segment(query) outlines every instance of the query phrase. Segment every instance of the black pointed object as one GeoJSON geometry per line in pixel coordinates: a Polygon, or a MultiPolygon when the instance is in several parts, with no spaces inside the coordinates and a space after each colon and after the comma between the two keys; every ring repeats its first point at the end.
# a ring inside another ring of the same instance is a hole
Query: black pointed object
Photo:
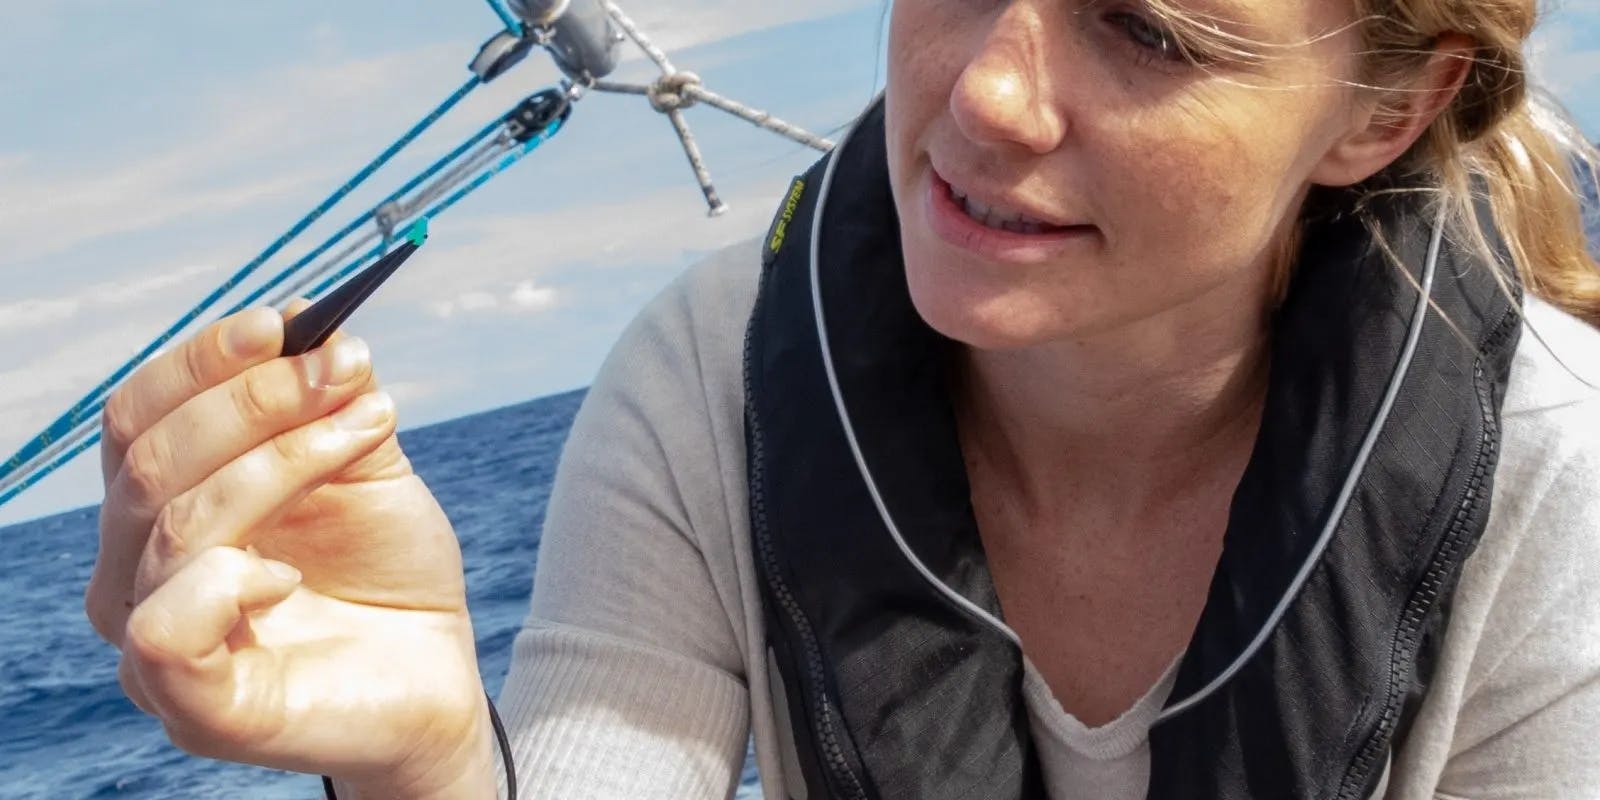
{"type": "Polygon", "coordinates": [[[282,356],[297,356],[321,346],[387,278],[391,276],[427,239],[427,219],[417,220],[408,233],[406,242],[357,275],[304,310],[286,323],[282,356]]]}

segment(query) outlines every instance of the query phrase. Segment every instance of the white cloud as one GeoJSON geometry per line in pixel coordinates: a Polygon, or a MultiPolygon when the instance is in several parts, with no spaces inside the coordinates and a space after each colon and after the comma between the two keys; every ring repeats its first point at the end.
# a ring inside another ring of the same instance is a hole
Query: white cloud
{"type": "Polygon", "coordinates": [[[30,328],[64,321],[75,315],[83,304],[76,298],[46,298],[25,300],[7,305],[0,305],[0,330],[11,328],[30,328]]]}
{"type": "Polygon", "coordinates": [[[516,305],[537,312],[558,303],[560,284],[582,278],[585,272],[638,264],[678,263],[687,252],[710,252],[746,239],[766,228],[786,180],[773,179],[756,186],[743,186],[730,193],[737,200],[725,216],[708,219],[690,185],[626,197],[622,200],[549,211],[477,216],[452,220],[449,242],[465,242],[448,246],[441,238],[425,261],[398,273],[384,289],[381,304],[412,306],[442,318],[460,312],[516,305]],[[455,295],[439,301],[440,282],[445,280],[455,295]],[[550,271],[563,270],[562,281],[555,282],[550,271]]]}
{"type": "MultiPolygon", "coordinates": [[[[1600,0],[1570,0],[1552,6],[1529,43],[1530,71],[1538,82],[1550,91],[1568,98],[1569,105],[1578,99],[1580,92],[1593,93],[1594,86],[1600,85],[1600,42],[1596,35],[1600,30],[1600,0]]],[[[1593,101],[1592,94],[1587,99],[1593,101]]]]}
{"type": "Polygon", "coordinates": [[[462,292],[449,299],[429,303],[425,308],[428,313],[440,319],[449,319],[459,313],[468,314],[491,312],[506,313],[539,313],[555,307],[563,294],[553,287],[537,286],[533,280],[522,280],[502,293],[482,289],[462,292]]]}
{"type": "Polygon", "coordinates": [[[0,372],[0,441],[7,453],[45,425],[102,380],[136,351],[151,335],[151,319],[79,335],[63,346],[53,347],[15,368],[0,372]]]}
{"type": "Polygon", "coordinates": [[[200,264],[165,270],[131,280],[94,284],[71,296],[26,299],[8,304],[0,304],[0,331],[27,329],[68,321],[82,312],[112,310],[144,300],[173,287],[193,285],[193,279],[218,272],[216,264],[200,264]]]}
{"type": "Polygon", "coordinates": [[[534,312],[546,310],[553,307],[558,302],[559,294],[555,289],[548,287],[536,287],[532,281],[523,281],[513,289],[510,300],[513,305],[521,309],[534,312]]]}
{"type": "Polygon", "coordinates": [[[157,229],[178,222],[249,208],[266,201],[307,193],[328,185],[355,167],[346,159],[329,157],[324,151],[337,120],[346,140],[353,132],[371,131],[378,140],[381,123],[374,115],[351,113],[354,108],[406,108],[416,86],[458,65],[454,48],[437,45],[414,51],[332,63],[313,63],[274,69],[244,79],[224,93],[195,104],[200,113],[189,129],[176,131],[167,151],[141,157],[113,169],[75,174],[45,173],[42,161],[22,153],[0,157],[0,171],[13,172],[0,187],[0,248],[8,260],[23,261],[65,251],[104,236],[157,229]],[[226,179],[229,174],[254,177],[226,179]]]}
{"type": "Polygon", "coordinates": [[[689,47],[796,22],[824,18],[850,10],[879,4],[883,0],[815,0],[803,3],[786,0],[775,2],[753,2],[749,0],[679,0],[675,2],[625,2],[619,4],[648,36],[665,49],[670,50],[689,47]]]}
{"type": "Polygon", "coordinates": [[[9,173],[17,170],[28,165],[35,158],[28,154],[15,153],[13,154],[0,154],[0,176],[5,176],[9,173]]]}
{"type": "Polygon", "coordinates": [[[425,381],[416,380],[410,381],[384,382],[381,388],[395,400],[396,405],[403,408],[445,393],[457,387],[457,381],[435,380],[425,381]]]}

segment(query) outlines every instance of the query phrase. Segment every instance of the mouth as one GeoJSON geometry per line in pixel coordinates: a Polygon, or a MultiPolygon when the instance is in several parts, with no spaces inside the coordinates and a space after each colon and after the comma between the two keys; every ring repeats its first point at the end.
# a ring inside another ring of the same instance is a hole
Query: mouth
{"type": "Polygon", "coordinates": [[[931,227],[940,238],[957,247],[997,260],[1019,262],[1039,262],[1057,255],[1062,248],[1093,238],[1099,230],[1090,224],[1066,224],[1033,216],[1005,206],[982,201],[944,179],[938,172],[931,170],[927,202],[931,227]]]}
{"type": "Polygon", "coordinates": [[[942,188],[949,194],[951,200],[972,220],[988,228],[1026,235],[1036,235],[1063,230],[1069,226],[1053,224],[998,205],[990,205],[970,196],[960,188],[936,176],[935,180],[944,184],[942,188]]]}

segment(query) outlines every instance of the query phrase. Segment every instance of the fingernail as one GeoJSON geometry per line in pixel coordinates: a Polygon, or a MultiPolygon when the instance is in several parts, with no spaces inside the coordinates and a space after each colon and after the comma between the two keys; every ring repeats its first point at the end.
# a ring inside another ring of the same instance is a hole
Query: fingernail
{"type": "Polygon", "coordinates": [[[319,348],[305,356],[306,377],[312,389],[327,388],[344,384],[354,379],[370,361],[370,351],[368,346],[361,338],[349,337],[319,348]]]}
{"type": "Polygon", "coordinates": [[[297,583],[302,580],[302,573],[296,568],[284,562],[267,559],[263,559],[266,569],[276,577],[288,582],[297,583]]]}
{"type": "Polygon", "coordinates": [[[227,356],[234,359],[246,358],[259,355],[276,340],[277,329],[281,323],[281,318],[275,309],[262,307],[249,310],[238,315],[227,324],[222,334],[222,346],[227,356]]]}
{"type": "Polygon", "coordinates": [[[333,419],[336,428],[345,431],[364,431],[381,426],[388,420],[393,409],[393,400],[386,392],[380,391],[359,397],[334,414],[333,419]]]}

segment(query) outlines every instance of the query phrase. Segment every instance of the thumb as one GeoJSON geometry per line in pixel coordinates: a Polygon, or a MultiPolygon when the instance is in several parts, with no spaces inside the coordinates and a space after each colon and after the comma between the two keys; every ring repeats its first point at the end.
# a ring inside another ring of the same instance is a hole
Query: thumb
{"type": "Polygon", "coordinates": [[[148,700],[165,719],[198,723],[204,728],[206,718],[224,718],[233,704],[234,653],[228,638],[249,613],[268,608],[286,599],[300,583],[300,573],[288,564],[267,560],[238,548],[218,546],[204,551],[143,600],[129,617],[123,643],[125,659],[148,700]]]}

